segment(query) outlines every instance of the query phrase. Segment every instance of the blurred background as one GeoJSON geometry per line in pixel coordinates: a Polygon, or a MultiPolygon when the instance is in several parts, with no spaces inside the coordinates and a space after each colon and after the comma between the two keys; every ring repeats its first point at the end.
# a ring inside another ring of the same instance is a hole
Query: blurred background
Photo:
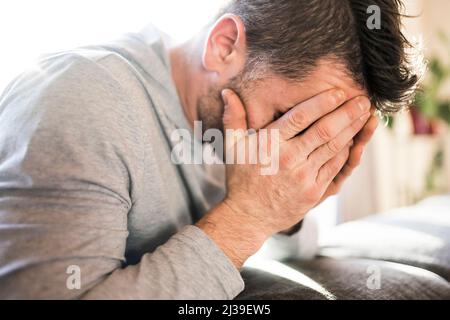
{"type": "MultiPolygon", "coordinates": [[[[410,111],[385,121],[367,150],[360,168],[356,171],[339,196],[332,198],[312,212],[321,229],[325,229],[337,223],[353,220],[387,211],[394,208],[412,205],[429,196],[450,193],[450,0],[405,0],[406,13],[420,17],[405,20],[405,33],[415,42],[421,42],[429,65],[422,92],[418,96],[410,111]]],[[[0,62],[0,92],[7,83],[36,59],[41,54],[110,40],[125,32],[141,30],[150,21],[177,41],[186,40],[214,17],[217,10],[227,0],[89,0],[65,1],[57,0],[1,0],[0,5],[0,37],[1,41],[0,62]]]]}
{"type": "Polygon", "coordinates": [[[421,90],[409,111],[384,121],[384,125],[378,132],[366,153],[362,165],[343,190],[339,200],[340,219],[346,221],[385,211],[393,208],[412,205],[425,198],[450,191],[450,137],[449,133],[450,111],[450,1],[442,0],[405,0],[407,14],[419,17],[404,19],[405,31],[409,38],[423,47],[425,57],[428,63],[428,69],[421,90]]]}

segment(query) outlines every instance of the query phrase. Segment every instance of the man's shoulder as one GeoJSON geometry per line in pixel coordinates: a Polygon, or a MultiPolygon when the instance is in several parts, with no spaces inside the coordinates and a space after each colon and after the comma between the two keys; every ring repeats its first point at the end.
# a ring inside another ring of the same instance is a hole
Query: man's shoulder
{"type": "Polygon", "coordinates": [[[15,109],[15,112],[21,111],[50,112],[69,116],[88,116],[95,113],[104,115],[129,111],[128,105],[130,104],[129,98],[121,84],[101,61],[108,59],[109,63],[113,63],[111,57],[114,53],[99,49],[77,49],[47,55],[41,58],[35,65],[24,72],[9,85],[4,92],[0,101],[0,114],[15,109]]]}
{"type": "MultiPolygon", "coordinates": [[[[115,79],[108,69],[108,65],[105,65],[104,61],[108,61],[110,67],[113,62],[119,60],[114,52],[101,49],[85,49],[81,48],[47,55],[41,58],[37,65],[38,76],[45,82],[52,85],[69,86],[74,89],[82,89],[88,92],[92,91],[92,88],[117,86],[119,83],[114,83],[115,79]]],[[[75,90],[69,90],[68,95],[75,90]]]]}
{"type": "Polygon", "coordinates": [[[0,123],[5,129],[5,136],[13,137],[20,128],[29,132],[25,140],[29,142],[58,137],[74,143],[82,143],[76,141],[92,141],[90,143],[122,145],[139,137],[137,130],[141,125],[139,116],[132,113],[133,108],[128,94],[119,83],[100,62],[111,53],[81,49],[69,51],[48,55],[40,60],[36,65],[19,76],[5,91],[0,100],[0,123]]]}

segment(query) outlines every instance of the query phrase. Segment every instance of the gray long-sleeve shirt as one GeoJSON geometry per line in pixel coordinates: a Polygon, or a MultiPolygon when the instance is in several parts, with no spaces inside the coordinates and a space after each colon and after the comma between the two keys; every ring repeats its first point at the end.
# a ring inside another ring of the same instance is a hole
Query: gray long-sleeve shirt
{"type": "Polygon", "coordinates": [[[203,232],[191,224],[222,199],[224,192],[223,169],[198,165],[174,165],[170,156],[172,145],[169,137],[176,128],[190,129],[181,107],[170,73],[170,63],[161,36],[151,27],[140,33],[130,34],[103,46],[89,47],[47,56],[32,70],[27,71],[8,86],[0,99],[0,298],[67,298],[132,299],[181,298],[232,299],[244,288],[242,278],[230,261],[203,232]]]}

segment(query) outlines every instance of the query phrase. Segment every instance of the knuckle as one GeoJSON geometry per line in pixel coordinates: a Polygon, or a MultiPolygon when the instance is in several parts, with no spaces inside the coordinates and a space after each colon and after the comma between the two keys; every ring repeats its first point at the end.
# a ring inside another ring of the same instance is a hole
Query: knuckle
{"type": "Polygon", "coordinates": [[[340,152],[342,148],[336,139],[333,139],[327,143],[328,150],[329,150],[331,154],[336,154],[340,152]]]}
{"type": "Polygon", "coordinates": [[[330,106],[336,106],[342,103],[343,96],[343,92],[339,92],[331,91],[325,96],[324,104],[325,103],[330,106]],[[338,94],[339,93],[341,94],[338,94]]]}
{"type": "Polygon", "coordinates": [[[297,111],[290,113],[289,112],[288,121],[289,125],[294,129],[304,128],[306,125],[308,120],[306,114],[301,110],[297,110],[297,111]]]}
{"type": "Polygon", "coordinates": [[[339,101],[338,97],[332,94],[328,96],[327,99],[326,103],[329,105],[333,105],[333,106],[338,104],[339,101]]]}
{"type": "Polygon", "coordinates": [[[318,125],[316,129],[318,137],[323,141],[329,141],[332,137],[330,130],[327,126],[323,125],[318,125]]]}

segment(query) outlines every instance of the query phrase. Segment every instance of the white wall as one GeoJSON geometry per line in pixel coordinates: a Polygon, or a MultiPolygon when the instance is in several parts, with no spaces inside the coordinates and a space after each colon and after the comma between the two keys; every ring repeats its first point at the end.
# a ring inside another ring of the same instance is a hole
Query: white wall
{"type": "Polygon", "coordinates": [[[107,41],[125,32],[138,31],[150,21],[180,42],[185,40],[208,22],[225,0],[72,0],[0,0],[0,91],[19,72],[32,62],[39,54],[57,51],[87,44],[107,41]]]}

